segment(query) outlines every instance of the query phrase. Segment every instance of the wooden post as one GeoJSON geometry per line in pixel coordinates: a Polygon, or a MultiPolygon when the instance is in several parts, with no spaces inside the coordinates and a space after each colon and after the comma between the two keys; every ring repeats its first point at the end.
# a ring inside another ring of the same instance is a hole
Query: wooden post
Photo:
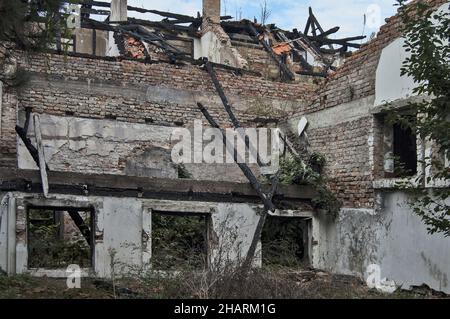
{"type": "Polygon", "coordinates": [[[110,21],[114,22],[118,22],[127,21],[127,0],[112,0],[111,3],[110,11],[111,11],[110,21]]]}
{"type": "Polygon", "coordinates": [[[33,118],[34,122],[34,126],[36,141],[37,148],[39,161],[39,166],[41,177],[43,192],[45,197],[48,197],[48,193],[49,189],[45,158],[41,132],[40,121],[39,116],[38,114],[34,114],[33,118]]]}

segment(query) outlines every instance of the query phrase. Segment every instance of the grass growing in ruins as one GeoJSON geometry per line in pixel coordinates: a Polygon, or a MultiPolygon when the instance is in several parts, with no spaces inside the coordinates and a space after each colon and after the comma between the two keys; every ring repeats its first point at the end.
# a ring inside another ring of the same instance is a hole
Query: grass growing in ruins
{"type": "Polygon", "coordinates": [[[324,177],[323,170],[325,163],[325,158],[321,155],[313,152],[305,161],[294,156],[288,156],[280,160],[280,166],[281,174],[280,181],[284,184],[290,185],[294,184],[299,185],[310,185],[317,191],[317,195],[312,199],[312,203],[315,209],[325,212],[334,216],[337,216],[341,207],[341,203],[337,198],[330,190],[327,185],[328,180],[324,177]]]}
{"type": "MultiPolygon", "coordinates": [[[[55,223],[53,211],[41,210],[30,210],[29,215],[29,259],[28,263],[30,268],[39,268],[43,267],[51,269],[64,268],[71,264],[77,264],[83,267],[89,267],[91,264],[91,250],[85,239],[81,235],[72,237],[68,239],[61,238],[58,234],[58,230],[62,225],[55,223]]],[[[65,215],[62,211],[59,213],[65,215]]]]}
{"type": "Polygon", "coordinates": [[[152,266],[154,269],[167,270],[183,269],[187,268],[202,269],[206,266],[207,242],[206,234],[207,226],[206,216],[202,215],[194,216],[181,216],[153,213],[152,216],[152,251],[153,259],[152,266]]]}
{"type": "Polygon", "coordinates": [[[304,262],[305,253],[303,243],[303,235],[301,225],[302,221],[298,219],[288,218],[268,218],[266,221],[261,238],[262,248],[262,259],[263,265],[275,267],[280,267],[278,266],[299,268],[304,262]]]}
{"type": "Polygon", "coordinates": [[[118,280],[115,295],[111,281],[85,278],[81,280],[81,289],[68,289],[66,285],[66,279],[32,277],[28,275],[17,275],[9,277],[0,273],[0,299],[22,298],[33,299],[46,298],[55,299],[111,299],[115,298],[124,299],[149,299],[200,298],[272,298],[276,299],[285,298],[291,299],[332,298],[336,299],[349,298],[353,299],[370,298],[408,299],[415,298],[446,298],[450,297],[432,291],[426,287],[420,287],[411,292],[402,290],[390,295],[368,289],[362,281],[354,277],[348,276],[334,275],[319,271],[303,270],[272,270],[260,269],[252,273],[251,280],[239,281],[234,277],[226,274],[206,291],[202,289],[201,281],[204,276],[197,273],[180,273],[172,277],[144,274],[118,280]],[[196,280],[196,285],[191,284],[196,280]]]}

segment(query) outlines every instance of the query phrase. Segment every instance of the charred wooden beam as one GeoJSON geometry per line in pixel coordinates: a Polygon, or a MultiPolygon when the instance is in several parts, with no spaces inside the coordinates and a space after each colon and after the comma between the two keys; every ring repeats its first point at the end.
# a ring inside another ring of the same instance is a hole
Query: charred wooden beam
{"type": "Polygon", "coordinates": [[[357,36],[344,38],[338,39],[331,39],[324,37],[321,35],[316,37],[309,36],[308,38],[312,41],[318,41],[318,42],[322,41],[326,41],[330,42],[335,41],[339,42],[338,44],[346,42],[356,41],[358,40],[362,40],[366,38],[366,36],[357,36]]]}
{"type": "Polygon", "coordinates": [[[232,123],[235,128],[240,128],[241,126],[240,122],[239,121],[234,114],[232,110],[231,104],[229,102],[226,96],[222,86],[219,81],[213,67],[209,61],[206,61],[205,66],[206,70],[210,76],[218,94],[223,104],[226,111],[229,116],[232,123]]]}
{"type": "MultiPolygon", "coordinates": [[[[315,16],[313,12],[311,7],[309,7],[309,20],[310,18],[312,28],[313,36],[317,36],[317,29],[322,34],[326,33],[325,32],[321,26],[319,22],[315,16]]],[[[334,49],[333,45],[331,44],[329,44],[329,49],[334,49]]],[[[307,35],[307,32],[305,32],[305,35],[307,35]]]]}
{"type": "MultiPolygon", "coordinates": [[[[247,165],[238,161],[236,157],[234,157],[236,163],[247,178],[255,191],[263,203],[264,207],[259,219],[253,236],[252,241],[243,264],[244,273],[245,272],[251,269],[256,251],[257,245],[260,240],[261,234],[267,217],[269,212],[276,212],[276,207],[273,202],[273,197],[278,187],[279,183],[280,172],[278,172],[272,180],[272,185],[270,190],[267,194],[262,191],[261,185],[247,165]]],[[[220,127],[215,121],[204,106],[200,103],[197,104],[200,110],[212,127],[220,130],[222,134],[225,147],[227,147],[229,152],[235,153],[235,149],[231,147],[227,140],[226,135],[220,127]]]]}
{"type": "Polygon", "coordinates": [[[312,76],[319,77],[327,77],[327,73],[326,71],[320,72],[316,72],[308,70],[303,70],[295,72],[300,75],[312,76]]]}
{"type": "MultiPolygon", "coordinates": [[[[349,41],[345,39],[331,39],[319,37],[309,37],[310,40],[314,42],[318,43],[321,45],[335,44],[343,46],[351,47],[356,48],[360,48],[361,46],[361,44],[351,43],[347,42],[349,41]]],[[[361,39],[365,38],[360,36],[358,37],[353,37],[356,38],[361,39]]],[[[332,50],[335,48],[331,49],[332,50]]]]}
{"type": "Polygon", "coordinates": [[[278,65],[280,69],[284,79],[289,80],[291,81],[295,79],[295,76],[289,69],[274,52],[272,48],[262,39],[259,38],[259,33],[256,29],[251,22],[248,22],[248,28],[252,36],[253,36],[260,42],[271,57],[278,65]]]}
{"type": "Polygon", "coordinates": [[[309,15],[305,26],[304,33],[304,34],[308,34],[309,30],[311,26],[311,18],[309,15]]]}
{"type": "Polygon", "coordinates": [[[296,29],[293,29],[292,34],[290,38],[293,39],[301,39],[301,41],[304,41],[305,45],[311,49],[318,57],[321,57],[321,54],[319,48],[311,42],[307,36],[296,29]]]}
{"type": "MultiPolygon", "coordinates": [[[[26,109],[26,118],[24,128],[21,127],[17,125],[15,126],[15,130],[16,132],[19,136],[32,157],[38,167],[40,166],[39,154],[38,151],[31,141],[27,136],[31,114],[32,108],[28,107],[26,109]]],[[[48,171],[48,167],[46,164],[46,168],[48,171]]]]}
{"type": "Polygon", "coordinates": [[[31,107],[27,107],[25,108],[26,116],[24,127],[23,129],[25,133],[25,135],[28,131],[29,125],[32,109],[31,107]]]}
{"type": "Polygon", "coordinates": [[[108,10],[102,10],[94,9],[86,7],[81,7],[80,11],[81,13],[81,17],[84,18],[89,18],[90,16],[90,14],[101,15],[109,16],[112,13],[108,10]]]}
{"type": "Polygon", "coordinates": [[[348,50],[348,46],[346,45],[342,46],[340,48],[331,50],[326,48],[320,48],[320,51],[325,54],[337,54],[335,53],[343,54],[347,52],[348,50]]]}
{"type": "Polygon", "coordinates": [[[39,166],[39,157],[37,149],[34,146],[31,141],[27,136],[27,134],[24,129],[19,126],[16,125],[15,130],[16,132],[19,136],[30,154],[37,165],[39,166]]]}
{"type": "Polygon", "coordinates": [[[146,28],[139,25],[131,25],[133,24],[125,25],[116,25],[114,26],[107,23],[97,21],[90,19],[88,21],[94,28],[98,28],[114,32],[120,32],[131,36],[139,40],[159,47],[169,53],[175,53],[181,55],[185,54],[183,52],[167,43],[166,39],[157,34],[146,29],[146,28]]]}
{"type": "Polygon", "coordinates": [[[264,207],[271,211],[275,211],[276,208],[272,201],[268,199],[267,195],[263,192],[261,184],[251,170],[245,163],[241,163],[237,160],[236,153],[234,147],[232,148],[232,144],[228,142],[225,133],[214,119],[209,113],[207,109],[200,103],[197,103],[199,109],[202,113],[208,122],[212,127],[220,130],[222,134],[224,146],[225,146],[230,154],[234,154],[234,159],[236,163],[249,181],[251,185],[257,194],[261,199],[263,201],[264,207]]]}
{"type": "MultiPolygon", "coordinates": [[[[206,60],[205,67],[209,74],[222,102],[223,105],[235,129],[241,129],[242,127],[239,121],[234,114],[232,107],[227,98],[225,94],[224,90],[217,77],[217,75],[212,64],[207,61],[206,60]]],[[[257,162],[259,166],[263,166],[258,153],[254,146],[255,145],[250,145],[249,139],[247,137],[243,137],[246,139],[244,141],[247,149],[249,149],[252,154],[257,154],[257,162]]],[[[200,110],[201,108],[199,104],[200,110]]]]}
{"type": "MultiPolygon", "coordinates": [[[[223,201],[244,202],[259,202],[259,198],[249,183],[239,183],[216,181],[199,181],[184,179],[174,179],[139,177],[110,175],[104,174],[86,174],[80,173],[48,171],[50,191],[55,194],[85,195],[86,185],[90,196],[140,197],[144,198],[185,199],[189,201],[196,200],[203,200],[209,202],[223,201]]],[[[41,189],[39,172],[35,170],[20,170],[0,168],[0,191],[20,191],[34,193],[38,193],[41,189]]],[[[280,185],[280,189],[275,198],[298,202],[308,201],[316,196],[317,192],[311,187],[306,185],[280,185]]],[[[263,192],[268,193],[270,189],[270,185],[262,185],[263,192]]]]}
{"type": "Polygon", "coordinates": [[[67,211],[69,215],[89,245],[91,245],[91,231],[89,227],[86,224],[83,219],[80,215],[78,211],[73,209],[72,209],[67,210],[67,211]]]}
{"type": "Polygon", "coordinates": [[[321,37],[326,37],[339,31],[340,29],[341,28],[337,26],[335,27],[330,29],[320,34],[321,37]]]}

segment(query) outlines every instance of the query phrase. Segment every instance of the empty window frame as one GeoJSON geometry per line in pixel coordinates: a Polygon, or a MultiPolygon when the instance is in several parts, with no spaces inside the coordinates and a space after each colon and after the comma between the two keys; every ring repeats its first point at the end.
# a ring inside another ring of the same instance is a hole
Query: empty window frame
{"type": "Polygon", "coordinates": [[[309,243],[308,234],[308,220],[303,218],[268,216],[261,236],[262,254],[262,260],[263,266],[280,266],[294,268],[305,266],[309,263],[308,256],[308,247],[309,243]]]}
{"type": "Polygon", "coordinates": [[[151,265],[153,269],[160,270],[205,269],[208,264],[208,229],[210,216],[206,214],[192,213],[162,212],[158,211],[152,211],[152,250],[151,265]]]}
{"type": "MultiPolygon", "coordinates": [[[[376,117],[377,127],[381,128],[380,132],[382,137],[380,141],[381,145],[377,150],[382,150],[383,164],[383,169],[384,175],[379,177],[390,178],[402,178],[415,176],[418,172],[418,153],[417,134],[410,128],[397,123],[393,123],[387,119],[385,115],[380,115],[376,117]]],[[[406,116],[414,116],[412,115],[403,115],[406,116]]]]}
{"type": "Polygon", "coordinates": [[[417,137],[415,133],[409,128],[405,128],[398,124],[394,124],[392,129],[393,131],[393,147],[394,169],[394,177],[405,177],[417,175],[417,137]]]}
{"type": "Polygon", "coordinates": [[[39,207],[33,206],[28,208],[27,212],[28,258],[28,268],[60,269],[65,268],[69,265],[75,264],[83,268],[88,268],[93,266],[93,247],[94,239],[92,230],[94,223],[94,218],[95,214],[93,209],[85,208],[61,207],[39,207]]]}

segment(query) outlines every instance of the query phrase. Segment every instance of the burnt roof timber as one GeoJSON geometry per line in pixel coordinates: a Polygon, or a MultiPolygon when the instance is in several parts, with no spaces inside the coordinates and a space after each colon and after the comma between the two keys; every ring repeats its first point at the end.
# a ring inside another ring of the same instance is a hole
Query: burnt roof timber
{"type": "Polygon", "coordinates": [[[260,39],[259,37],[260,33],[258,31],[254,26],[252,22],[248,21],[247,22],[248,28],[250,32],[251,37],[252,36],[260,42],[272,58],[279,66],[281,71],[284,78],[290,80],[290,81],[295,80],[295,76],[289,69],[281,60],[275,53],[272,48],[266,42],[266,41],[260,39]]]}
{"type": "Polygon", "coordinates": [[[89,16],[90,14],[103,15],[109,16],[112,13],[108,10],[101,10],[89,8],[83,8],[83,6],[80,10],[81,13],[84,14],[83,18],[89,18],[89,16]]]}
{"type": "MultiPolygon", "coordinates": [[[[169,18],[174,18],[174,19],[182,21],[181,23],[195,22],[202,18],[200,17],[195,17],[187,15],[178,14],[170,12],[162,11],[131,6],[127,6],[127,10],[142,13],[150,13],[158,15],[169,18]]],[[[77,0],[71,0],[70,2],[72,3],[86,5],[95,6],[99,7],[110,8],[110,3],[99,1],[77,0]]],[[[233,18],[227,15],[228,16],[221,16],[221,20],[228,20],[233,18]]]]}

